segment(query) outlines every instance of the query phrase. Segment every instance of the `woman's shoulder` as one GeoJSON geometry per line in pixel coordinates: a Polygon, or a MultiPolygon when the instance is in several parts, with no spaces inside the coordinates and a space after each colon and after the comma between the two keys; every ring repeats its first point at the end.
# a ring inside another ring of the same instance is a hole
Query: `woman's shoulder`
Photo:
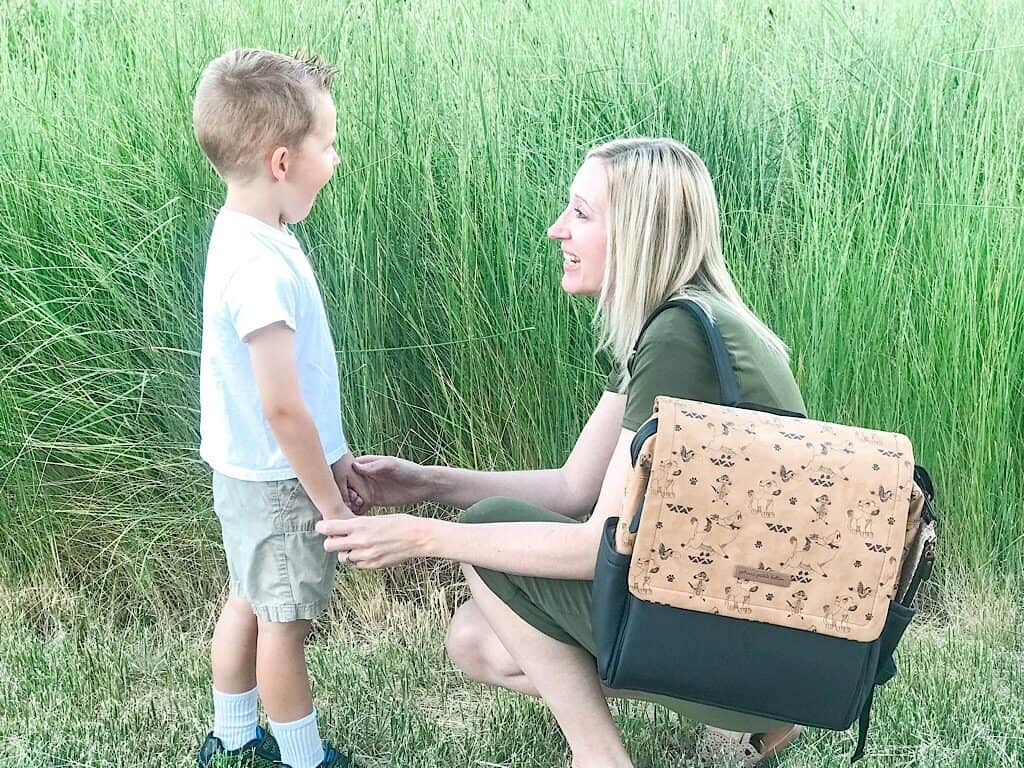
{"type": "Polygon", "coordinates": [[[638,355],[641,350],[682,344],[703,349],[707,346],[699,321],[691,312],[682,308],[674,307],[660,312],[650,324],[644,333],[638,348],[638,355]]]}
{"type": "MultiPolygon", "coordinates": [[[[681,308],[672,308],[662,312],[652,321],[639,346],[634,374],[640,374],[641,381],[637,381],[638,388],[646,389],[648,382],[665,394],[717,402],[718,386],[709,343],[697,318],[690,312],[681,308]],[[677,392],[664,391],[670,383],[677,392]]],[[[698,301],[720,331],[735,372],[742,400],[803,412],[803,402],[786,358],[767,345],[745,319],[724,298],[701,296],[698,301]]]]}

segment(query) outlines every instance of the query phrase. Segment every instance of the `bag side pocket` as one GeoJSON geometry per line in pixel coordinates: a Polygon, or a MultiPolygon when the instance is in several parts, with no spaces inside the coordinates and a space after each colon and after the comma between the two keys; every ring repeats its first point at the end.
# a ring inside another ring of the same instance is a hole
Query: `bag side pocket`
{"type": "Polygon", "coordinates": [[[875,682],[880,685],[889,681],[897,672],[893,656],[896,648],[909,624],[916,613],[914,609],[902,605],[894,601],[890,605],[885,624],[879,640],[879,659],[875,682]]]}
{"type": "Polygon", "coordinates": [[[598,552],[592,588],[592,619],[599,675],[603,682],[610,683],[614,680],[617,655],[623,621],[629,595],[627,581],[631,555],[617,553],[615,546],[615,533],[619,521],[617,517],[612,517],[605,521],[598,552]]]}

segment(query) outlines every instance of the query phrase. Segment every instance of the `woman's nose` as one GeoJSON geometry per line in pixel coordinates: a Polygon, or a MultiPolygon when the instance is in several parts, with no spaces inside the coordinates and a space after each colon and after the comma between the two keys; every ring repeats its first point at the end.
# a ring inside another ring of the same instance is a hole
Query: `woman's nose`
{"type": "Polygon", "coordinates": [[[552,224],[548,230],[548,237],[552,239],[563,240],[570,238],[568,230],[564,223],[565,214],[563,212],[552,224]]]}

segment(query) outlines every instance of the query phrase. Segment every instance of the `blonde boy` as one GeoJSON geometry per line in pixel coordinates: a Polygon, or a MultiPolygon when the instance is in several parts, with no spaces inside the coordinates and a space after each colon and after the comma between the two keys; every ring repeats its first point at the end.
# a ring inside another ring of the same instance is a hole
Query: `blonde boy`
{"type": "Polygon", "coordinates": [[[198,85],[192,118],[196,139],[228,189],[212,230],[204,283],[201,370],[201,455],[213,469],[214,507],[220,521],[230,577],[230,593],[214,630],[212,646],[214,725],[196,759],[204,767],[220,752],[246,757],[252,752],[294,768],[348,766],[349,759],[321,741],[302,648],[311,622],[328,604],[336,563],[313,528],[317,520],[350,516],[349,502],[359,503],[360,479],[351,472],[352,458],[342,431],[336,358],[321,297],[311,266],[287,225],[303,220],[339,161],[334,147],[336,111],[328,89],[335,70],[318,61],[243,48],[222,55],[207,66],[198,85]],[[262,700],[273,736],[258,727],[257,700],[262,700]]]}

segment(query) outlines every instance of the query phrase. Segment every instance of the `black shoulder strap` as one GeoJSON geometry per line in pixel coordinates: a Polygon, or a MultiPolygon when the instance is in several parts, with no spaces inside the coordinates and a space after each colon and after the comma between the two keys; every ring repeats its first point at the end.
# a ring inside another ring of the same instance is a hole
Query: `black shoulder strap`
{"type": "Polygon", "coordinates": [[[726,346],[719,329],[699,304],[691,299],[672,299],[656,307],[644,323],[627,361],[627,371],[631,374],[637,352],[644,334],[652,322],[661,312],[674,307],[687,309],[699,324],[712,356],[712,360],[719,386],[721,405],[734,406],[740,402],[740,391],[726,346]]]}

